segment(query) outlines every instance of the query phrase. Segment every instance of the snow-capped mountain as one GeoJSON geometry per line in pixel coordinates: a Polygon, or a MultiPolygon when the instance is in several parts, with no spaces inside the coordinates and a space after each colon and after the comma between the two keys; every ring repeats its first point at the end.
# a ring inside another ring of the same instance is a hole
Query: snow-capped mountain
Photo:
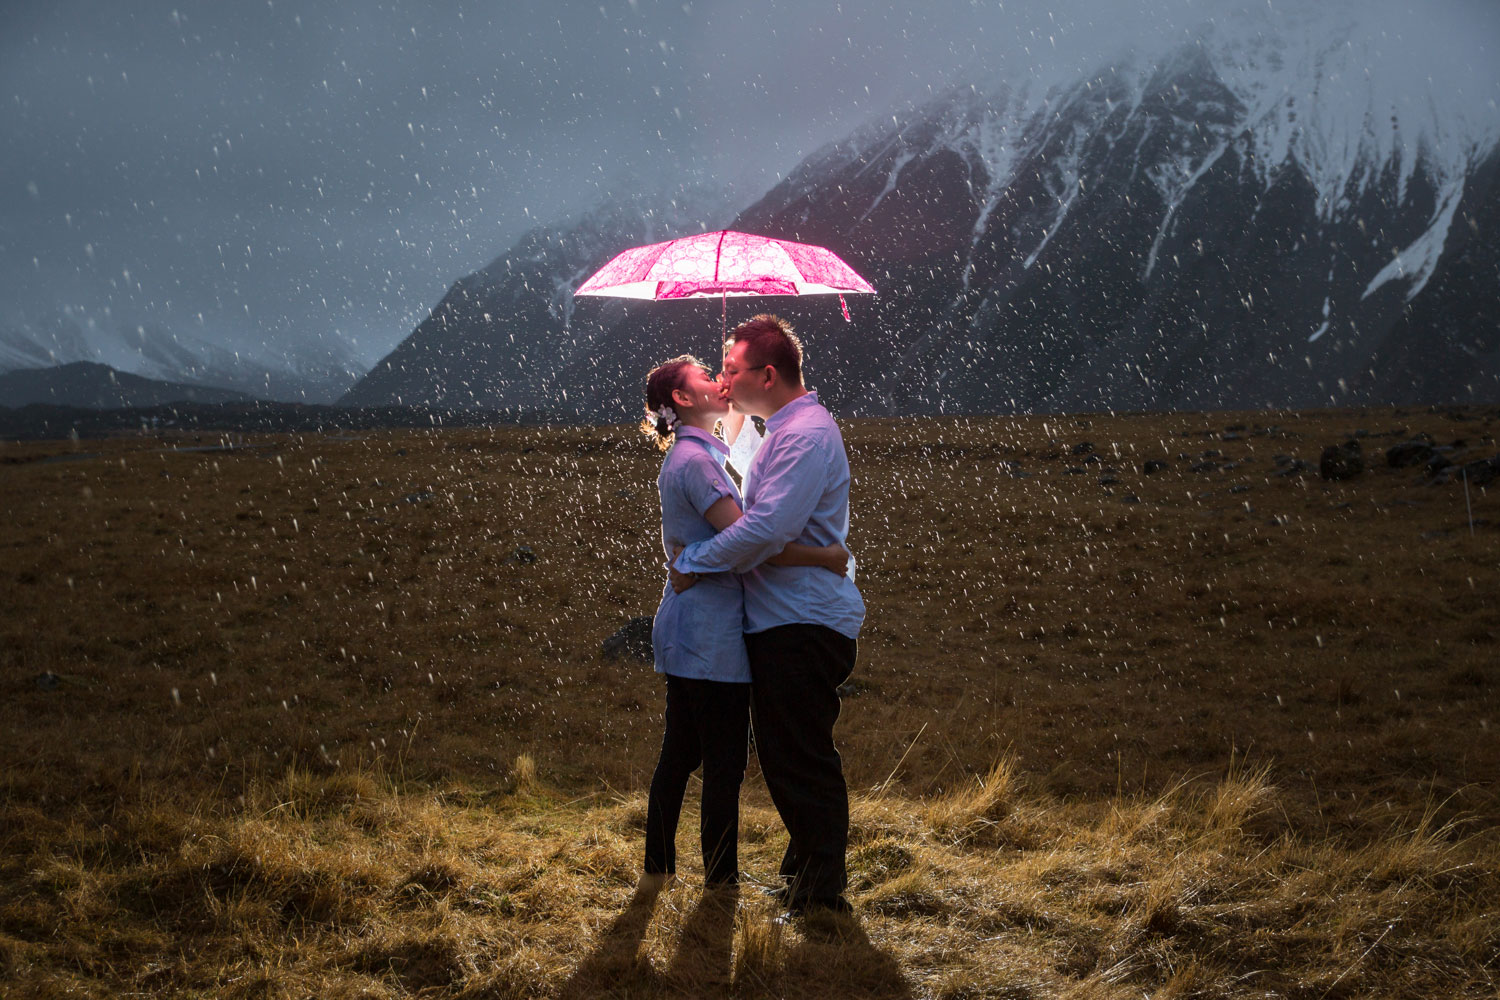
{"type": "MultiPolygon", "coordinates": [[[[1164,51],[1130,53],[1084,78],[1048,86],[996,77],[955,88],[924,105],[875,122],[815,154],[730,227],[825,245],[844,256],[881,291],[874,301],[850,299],[856,322],[845,325],[825,299],[736,300],[735,316],[767,308],[788,316],[807,334],[810,381],[844,413],[966,412],[1309,406],[1362,402],[1440,402],[1500,398],[1500,118],[1491,94],[1458,93],[1451,73],[1394,58],[1346,6],[1332,3],[1309,14],[1264,12],[1208,24],[1189,42],[1164,51]]],[[[456,386],[477,371],[514,388],[506,403],[533,402],[592,416],[633,416],[641,376],[650,364],[682,348],[708,349],[706,314],[673,302],[576,308],[563,350],[557,351],[568,288],[636,236],[599,233],[552,258],[524,246],[490,268],[533,262],[523,282],[545,289],[553,304],[547,317],[518,315],[503,329],[504,348],[474,325],[478,307],[439,309],[392,358],[441,332],[475,345],[459,366],[425,353],[425,391],[407,402],[456,401],[456,386]]]]}
{"type": "Polygon", "coordinates": [[[77,324],[63,316],[56,316],[27,328],[16,326],[0,326],[0,372],[64,364],[93,358],[95,351],[77,324]]]}
{"type": "Polygon", "coordinates": [[[249,397],[286,402],[327,403],[336,399],[356,380],[359,367],[349,350],[339,344],[301,345],[296,354],[268,350],[257,353],[241,352],[157,326],[101,323],[97,318],[60,314],[37,321],[0,326],[0,372],[21,372],[85,361],[154,380],[230,390],[249,397]]]}

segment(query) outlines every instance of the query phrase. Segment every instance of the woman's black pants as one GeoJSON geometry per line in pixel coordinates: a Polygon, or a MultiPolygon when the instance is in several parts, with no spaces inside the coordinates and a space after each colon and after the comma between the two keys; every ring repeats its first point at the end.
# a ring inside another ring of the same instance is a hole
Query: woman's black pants
{"type": "Polygon", "coordinates": [[[667,687],[664,734],[660,756],[651,783],[648,802],[645,871],[652,874],[676,872],[675,836],[688,778],[702,763],[703,771],[700,833],[706,880],[709,884],[733,884],[738,878],[737,843],[740,789],[746,768],[750,694],[750,684],[709,681],[666,675],[667,687]]]}

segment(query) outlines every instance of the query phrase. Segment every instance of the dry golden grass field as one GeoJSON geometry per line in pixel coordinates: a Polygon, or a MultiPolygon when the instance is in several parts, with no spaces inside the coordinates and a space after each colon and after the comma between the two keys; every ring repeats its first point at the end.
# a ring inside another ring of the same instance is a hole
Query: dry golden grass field
{"type": "MultiPolygon", "coordinates": [[[[652,613],[661,591],[655,455],[629,428],[545,428],[0,444],[0,666],[0,997],[910,997],[914,998],[1493,997],[1500,986],[1500,599],[1500,492],[1385,465],[1385,448],[1423,433],[1458,461],[1496,455],[1497,409],[852,421],[844,425],[855,477],[853,546],[869,613],[838,733],[854,798],[850,866],[856,920],[831,927],[783,928],[751,883],[735,902],[701,897],[693,813],[683,818],[681,878],[660,896],[635,895],[647,786],[660,733],[661,685],[647,663],[601,658],[600,643],[632,616],[652,613]],[[1319,478],[1320,450],[1359,432],[1369,470],[1345,482],[1319,478]]],[[[772,875],[785,837],[752,761],[742,828],[742,864],[753,879],[772,875]]]]}

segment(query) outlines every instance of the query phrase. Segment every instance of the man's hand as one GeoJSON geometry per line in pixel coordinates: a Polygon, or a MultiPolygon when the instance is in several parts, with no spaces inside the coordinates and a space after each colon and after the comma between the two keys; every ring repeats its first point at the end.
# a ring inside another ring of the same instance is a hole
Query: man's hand
{"type": "Polygon", "coordinates": [[[684,572],[678,570],[675,565],[677,559],[683,551],[683,547],[678,545],[673,547],[673,554],[672,559],[668,566],[669,576],[669,582],[674,592],[679,594],[693,587],[698,581],[698,573],[684,572]]]}
{"type": "Polygon", "coordinates": [[[853,556],[846,547],[836,544],[828,548],[831,550],[830,561],[824,563],[822,567],[841,577],[847,575],[848,569],[848,563],[853,556]]]}

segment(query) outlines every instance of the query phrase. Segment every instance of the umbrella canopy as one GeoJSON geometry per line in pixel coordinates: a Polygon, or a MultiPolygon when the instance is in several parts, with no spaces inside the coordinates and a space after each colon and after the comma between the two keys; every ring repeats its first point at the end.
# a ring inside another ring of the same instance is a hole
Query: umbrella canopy
{"type": "Polygon", "coordinates": [[[821,247],[726,230],[629,249],[615,257],[575,291],[575,295],[614,296],[657,300],[703,297],[861,293],[873,294],[876,290],[833,252],[821,247]]]}

